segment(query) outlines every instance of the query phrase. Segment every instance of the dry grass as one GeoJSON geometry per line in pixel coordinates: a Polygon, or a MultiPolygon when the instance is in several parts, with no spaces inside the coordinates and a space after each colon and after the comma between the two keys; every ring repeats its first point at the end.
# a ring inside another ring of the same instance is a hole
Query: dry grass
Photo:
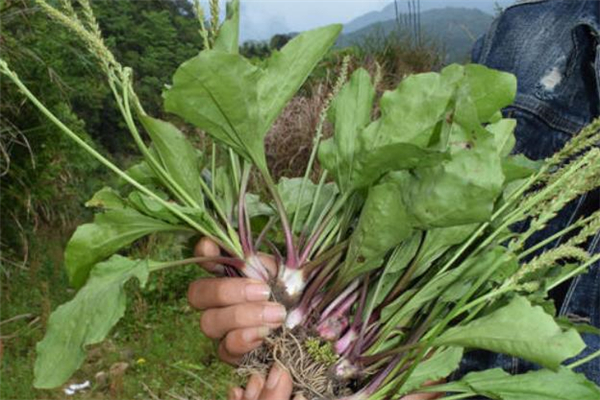
{"type": "MultiPolygon", "coordinates": [[[[276,180],[283,176],[290,177],[298,177],[304,174],[312,150],[314,137],[319,121],[320,114],[329,93],[329,85],[322,83],[311,90],[309,96],[298,96],[293,98],[276,121],[265,140],[265,146],[268,165],[276,180]]],[[[324,129],[324,137],[331,136],[331,126],[327,123],[324,129]]]]}

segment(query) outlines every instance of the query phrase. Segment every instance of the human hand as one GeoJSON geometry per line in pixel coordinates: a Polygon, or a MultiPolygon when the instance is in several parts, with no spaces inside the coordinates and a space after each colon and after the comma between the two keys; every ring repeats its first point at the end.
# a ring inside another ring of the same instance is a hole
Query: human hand
{"type": "MultiPolygon", "coordinates": [[[[280,326],[285,321],[286,311],[282,305],[269,301],[270,295],[270,287],[263,282],[246,278],[206,278],[191,282],[188,291],[188,301],[192,307],[204,311],[200,320],[201,331],[207,336],[214,339],[221,339],[218,354],[223,361],[233,364],[237,364],[245,354],[259,347],[266,336],[274,329],[280,326]]],[[[195,247],[195,256],[200,257],[214,257],[220,255],[220,249],[214,242],[207,238],[202,238],[195,247]]],[[[263,254],[259,254],[262,263],[272,274],[276,274],[277,267],[273,258],[263,254]]],[[[222,272],[220,266],[213,262],[206,262],[201,265],[210,272],[217,273],[222,272]]]]}
{"type": "MultiPolygon", "coordinates": [[[[288,372],[280,366],[276,365],[271,370],[266,380],[261,375],[252,375],[247,384],[245,390],[239,387],[232,388],[229,393],[228,400],[289,400],[292,396],[293,385],[292,380],[288,372]]],[[[302,395],[296,395],[293,400],[306,400],[302,395]]]]}

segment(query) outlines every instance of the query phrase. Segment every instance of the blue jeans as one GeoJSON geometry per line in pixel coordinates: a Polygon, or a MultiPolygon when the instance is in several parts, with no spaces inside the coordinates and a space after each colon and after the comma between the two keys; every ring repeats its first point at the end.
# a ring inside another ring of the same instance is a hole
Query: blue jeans
{"type": "MultiPolygon", "coordinates": [[[[599,50],[600,14],[600,2],[589,0],[528,0],[509,7],[495,20],[489,32],[476,43],[472,56],[474,62],[515,74],[518,80],[518,93],[514,105],[504,110],[505,114],[518,120],[515,150],[533,159],[545,158],[557,151],[576,133],[600,115],[600,54],[599,50]]],[[[555,301],[559,315],[600,327],[600,265],[594,265],[587,274],[579,276],[551,294],[555,301]]],[[[512,373],[521,373],[537,367],[514,357],[473,350],[462,362],[460,374],[492,367],[501,367],[512,373]]],[[[570,203],[545,231],[538,234],[537,240],[558,231],[580,216],[587,215],[600,208],[600,195],[597,191],[570,203]]],[[[600,358],[576,369],[600,385],[600,358]]],[[[583,357],[600,348],[600,337],[585,333],[583,337],[588,347],[579,357],[583,357]]],[[[590,252],[600,252],[600,232],[588,244],[590,252]]]]}

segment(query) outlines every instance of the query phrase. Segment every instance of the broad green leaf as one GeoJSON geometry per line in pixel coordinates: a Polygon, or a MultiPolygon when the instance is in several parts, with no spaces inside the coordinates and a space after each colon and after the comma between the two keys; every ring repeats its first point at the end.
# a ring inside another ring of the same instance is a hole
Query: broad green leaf
{"type": "Polygon", "coordinates": [[[349,282],[362,274],[380,266],[386,253],[406,239],[410,237],[413,231],[408,221],[405,208],[401,200],[402,187],[392,180],[386,180],[380,184],[372,187],[369,191],[365,204],[362,209],[356,229],[351,238],[347,258],[339,277],[345,282],[349,282]]]}
{"type": "Polygon", "coordinates": [[[421,167],[428,167],[438,165],[442,162],[449,159],[449,154],[433,150],[423,149],[415,145],[407,143],[396,143],[379,147],[369,151],[361,152],[356,156],[351,181],[353,188],[359,188],[366,187],[377,180],[387,172],[392,171],[406,170],[421,167]]]}
{"type": "Polygon", "coordinates": [[[105,209],[122,209],[126,207],[126,205],[124,201],[121,197],[118,192],[113,189],[109,187],[104,187],[93,195],[92,199],[88,200],[85,204],[86,207],[95,207],[105,209]]]}
{"type": "Polygon", "coordinates": [[[151,138],[161,163],[167,173],[197,204],[202,209],[204,205],[204,201],[200,182],[201,178],[201,169],[199,153],[183,134],[175,126],[170,123],[146,116],[141,116],[140,119],[151,138]]]}
{"type": "MultiPolygon", "coordinates": [[[[367,187],[387,172],[407,169],[433,167],[445,160],[449,149],[454,153],[462,147],[472,147],[472,141],[492,132],[498,137],[496,147],[499,154],[503,155],[512,147],[511,138],[512,132],[510,122],[498,120],[498,112],[512,101],[515,95],[515,79],[512,75],[496,71],[480,66],[469,66],[450,65],[440,72],[414,75],[403,80],[396,90],[384,94],[380,102],[381,117],[359,132],[352,168],[354,175],[351,180],[353,188],[367,187]],[[484,129],[482,124],[494,121],[489,132],[484,129]],[[491,93],[486,81],[495,89],[491,93]]],[[[320,161],[332,171],[340,155],[331,142],[325,142],[320,155],[320,161]]],[[[357,114],[362,115],[362,109],[357,109],[357,114]]]]}
{"type": "Polygon", "coordinates": [[[165,93],[165,107],[167,111],[175,113],[196,126],[206,131],[216,139],[222,142],[250,161],[254,161],[258,167],[267,168],[264,153],[263,140],[266,133],[263,128],[258,95],[258,83],[263,75],[262,71],[251,64],[242,56],[213,50],[202,52],[197,56],[183,63],[174,74],[172,88],[165,93]]]}
{"type": "Polygon", "coordinates": [[[87,279],[90,270],[94,265],[110,256],[140,238],[155,232],[185,230],[186,228],[170,224],[166,222],[146,216],[130,208],[110,210],[95,216],[94,222],[79,226],[68,243],[65,252],[65,265],[71,284],[77,288],[81,287],[87,279]]]}
{"type": "Polygon", "coordinates": [[[251,219],[258,216],[271,216],[275,215],[274,209],[267,204],[261,201],[259,196],[251,193],[247,193],[245,198],[246,204],[245,209],[251,219]]]}
{"type": "Polygon", "coordinates": [[[484,131],[482,135],[478,135],[475,142],[469,145],[458,143],[453,143],[452,159],[444,162],[437,166],[428,168],[417,168],[410,174],[396,174],[395,177],[403,182],[402,199],[415,226],[424,229],[476,223],[487,221],[491,216],[496,200],[501,193],[504,180],[500,157],[497,153],[494,136],[484,131]]]}
{"type": "MultiPolygon", "coordinates": [[[[155,186],[160,185],[160,182],[146,161],[142,161],[132,166],[125,171],[130,177],[139,183],[143,185],[151,185],[155,186]]],[[[118,183],[119,187],[130,184],[120,177],[118,183]]],[[[150,149],[151,153],[157,156],[156,152],[152,146],[150,149]]]]}
{"type": "Polygon", "coordinates": [[[493,399],[502,400],[597,400],[600,396],[600,388],[590,381],[582,374],[576,373],[566,368],[561,368],[555,372],[546,369],[528,372],[523,374],[511,375],[501,369],[497,368],[479,372],[473,372],[466,375],[459,381],[435,387],[441,391],[466,393],[471,392],[493,399]]]}
{"type": "Polygon", "coordinates": [[[134,191],[129,194],[128,199],[131,204],[139,211],[147,216],[155,218],[174,224],[181,222],[180,219],[162,204],[156,200],[138,191],[134,191]]]}
{"type": "Polygon", "coordinates": [[[395,90],[384,93],[380,102],[381,117],[361,131],[358,138],[356,175],[352,183],[355,188],[367,186],[388,171],[411,168],[421,165],[430,165],[439,161],[442,156],[436,151],[426,149],[438,135],[446,119],[456,85],[455,79],[448,79],[445,75],[436,73],[425,73],[411,76],[403,80],[395,90]],[[433,161],[427,158],[434,157],[433,161]]]}
{"type": "Polygon", "coordinates": [[[359,132],[371,121],[371,116],[375,94],[375,90],[371,82],[371,77],[367,71],[361,68],[353,73],[350,81],[345,84],[342,89],[332,102],[329,112],[329,116],[334,126],[334,133],[333,137],[322,143],[319,152],[319,160],[324,167],[333,172],[339,187],[343,191],[347,191],[353,171],[355,155],[360,154],[357,150],[357,141],[359,132]]]}
{"type": "Polygon", "coordinates": [[[517,181],[529,177],[538,171],[543,164],[543,161],[533,161],[521,154],[506,157],[502,162],[503,175],[504,173],[507,183],[517,181]]]}
{"type": "Polygon", "coordinates": [[[413,372],[397,394],[401,396],[417,389],[427,382],[435,381],[446,377],[459,367],[463,354],[463,349],[459,347],[450,347],[446,349],[439,350],[431,357],[419,363],[413,372]]]}
{"type": "Polygon", "coordinates": [[[226,19],[221,26],[213,47],[216,50],[234,54],[237,54],[239,50],[239,29],[240,7],[239,0],[227,1],[226,12],[226,19]]]}
{"type": "MultiPolygon", "coordinates": [[[[235,35],[226,29],[223,38],[223,45],[214,50],[204,52],[180,65],[173,78],[173,86],[164,94],[166,110],[182,117],[189,122],[206,131],[215,138],[230,147],[248,160],[254,162],[259,169],[266,171],[267,167],[264,151],[264,137],[287,103],[301,86],[317,63],[334,43],[341,28],[339,24],[306,32],[293,39],[279,52],[275,52],[262,68],[254,66],[243,57],[237,54],[232,54],[230,45],[235,35]]],[[[231,20],[232,27],[237,16],[231,20]]]]}
{"type": "Polygon", "coordinates": [[[101,342],[124,313],[126,305],[126,297],[123,285],[132,278],[137,278],[143,287],[146,283],[149,271],[147,261],[135,261],[116,255],[105,262],[98,264],[93,268],[88,281],[72,300],[60,306],[50,315],[44,339],[38,343],[36,349],[37,355],[34,371],[35,377],[34,386],[39,389],[48,389],[60,386],[80,367],[85,358],[85,346],[101,342]]]}
{"type": "Polygon", "coordinates": [[[469,88],[470,96],[477,109],[479,119],[482,123],[491,122],[494,116],[499,111],[505,107],[513,103],[517,90],[517,82],[516,77],[512,74],[492,69],[479,64],[470,64],[465,66],[465,73],[469,88]]]}
{"type": "Polygon", "coordinates": [[[258,89],[261,111],[262,132],[266,133],[270,128],[285,106],[300,88],[317,64],[325,55],[335,42],[342,29],[342,25],[336,24],[304,32],[287,43],[279,52],[275,51],[266,62],[263,76],[259,83],[258,89]]]}
{"type": "Polygon", "coordinates": [[[381,117],[376,128],[367,129],[361,133],[360,138],[364,148],[368,151],[384,146],[397,143],[408,143],[424,148],[428,146],[433,135],[441,122],[445,121],[446,115],[450,106],[450,102],[455,90],[455,83],[448,81],[444,75],[432,72],[410,76],[403,80],[394,91],[385,92],[380,101],[381,117]]]}
{"type": "Polygon", "coordinates": [[[513,119],[501,119],[495,123],[487,126],[486,130],[494,135],[496,143],[496,147],[502,157],[508,156],[512,151],[515,145],[516,141],[514,134],[515,126],[516,128],[517,121],[513,119]]]}
{"type": "Polygon", "coordinates": [[[295,230],[300,231],[309,214],[311,206],[316,202],[315,207],[318,212],[314,213],[313,220],[308,223],[310,228],[320,212],[326,205],[338,192],[336,185],[332,183],[325,184],[321,189],[318,200],[316,197],[316,193],[318,186],[311,181],[306,181],[304,185],[304,190],[302,190],[304,178],[288,178],[282,177],[278,183],[277,188],[279,193],[287,215],[292,219],[298,206],[298,219],[299,223],[295,230]]]}
{"type": "Polygon", "coordinates": [[[534,362],[551,369],[557,369],[564,360],[575,356],[584,349],[585,345],[578,333],[573,328],[564,332],[551,316],[545,313],[540,306],[532,306],[524,297],[515,297],[509,304],[483,317],[477,319],[465,325],[450,328],[435,340],[435,346],[456,346],[477,348],[516,356],[534,362]]]}

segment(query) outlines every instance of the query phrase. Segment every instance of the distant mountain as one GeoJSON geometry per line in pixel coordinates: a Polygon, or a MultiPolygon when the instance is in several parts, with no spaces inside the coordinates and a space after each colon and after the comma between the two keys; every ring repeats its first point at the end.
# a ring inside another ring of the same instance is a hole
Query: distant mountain
{"type": "MultiPolygon", "coordinates": [[[[492,16],[478,9],[446,7],[447,8],[429,10],[422,12],[421,17],[422,32],[423,36],[436,41],[444,49],[447,63],[467,61],[472,47],[476,39],[487,32],[493,20],[492,16]]],[[[350,32],[341,35],[337,43],[337,47],[345,47],[359,43],[368,36],[378,33],[388,34],[397,28],[394,12],[393,19],[375,22],[354,31],[350,31],[345,27],[344,32],[350,32]]],[[[374,13],[369,13],[358,19],[351,22],[352,28],[366,22],[370,18],[375,18],[374,13]]]]}
{"type": "MultiPolygon", "coordinates": [[[[487,0],[421,0],[421,12],[448,7],[455,8],[477,9],[491,15],[495,13],[497,4],[504,6],[511,4],[514,1],[508,0],[501,0],[497,1],[487,0]]],[[[379,11],[373,11],[356,18],[344,25],[343,33],[350,33],[358,30],[377,22],[382,22],[395,19],[395,4],[392,2],[379,11]]],[[[406,13],[408,10],[406,0],[398,0],[399,13],[406,13]]]]}

